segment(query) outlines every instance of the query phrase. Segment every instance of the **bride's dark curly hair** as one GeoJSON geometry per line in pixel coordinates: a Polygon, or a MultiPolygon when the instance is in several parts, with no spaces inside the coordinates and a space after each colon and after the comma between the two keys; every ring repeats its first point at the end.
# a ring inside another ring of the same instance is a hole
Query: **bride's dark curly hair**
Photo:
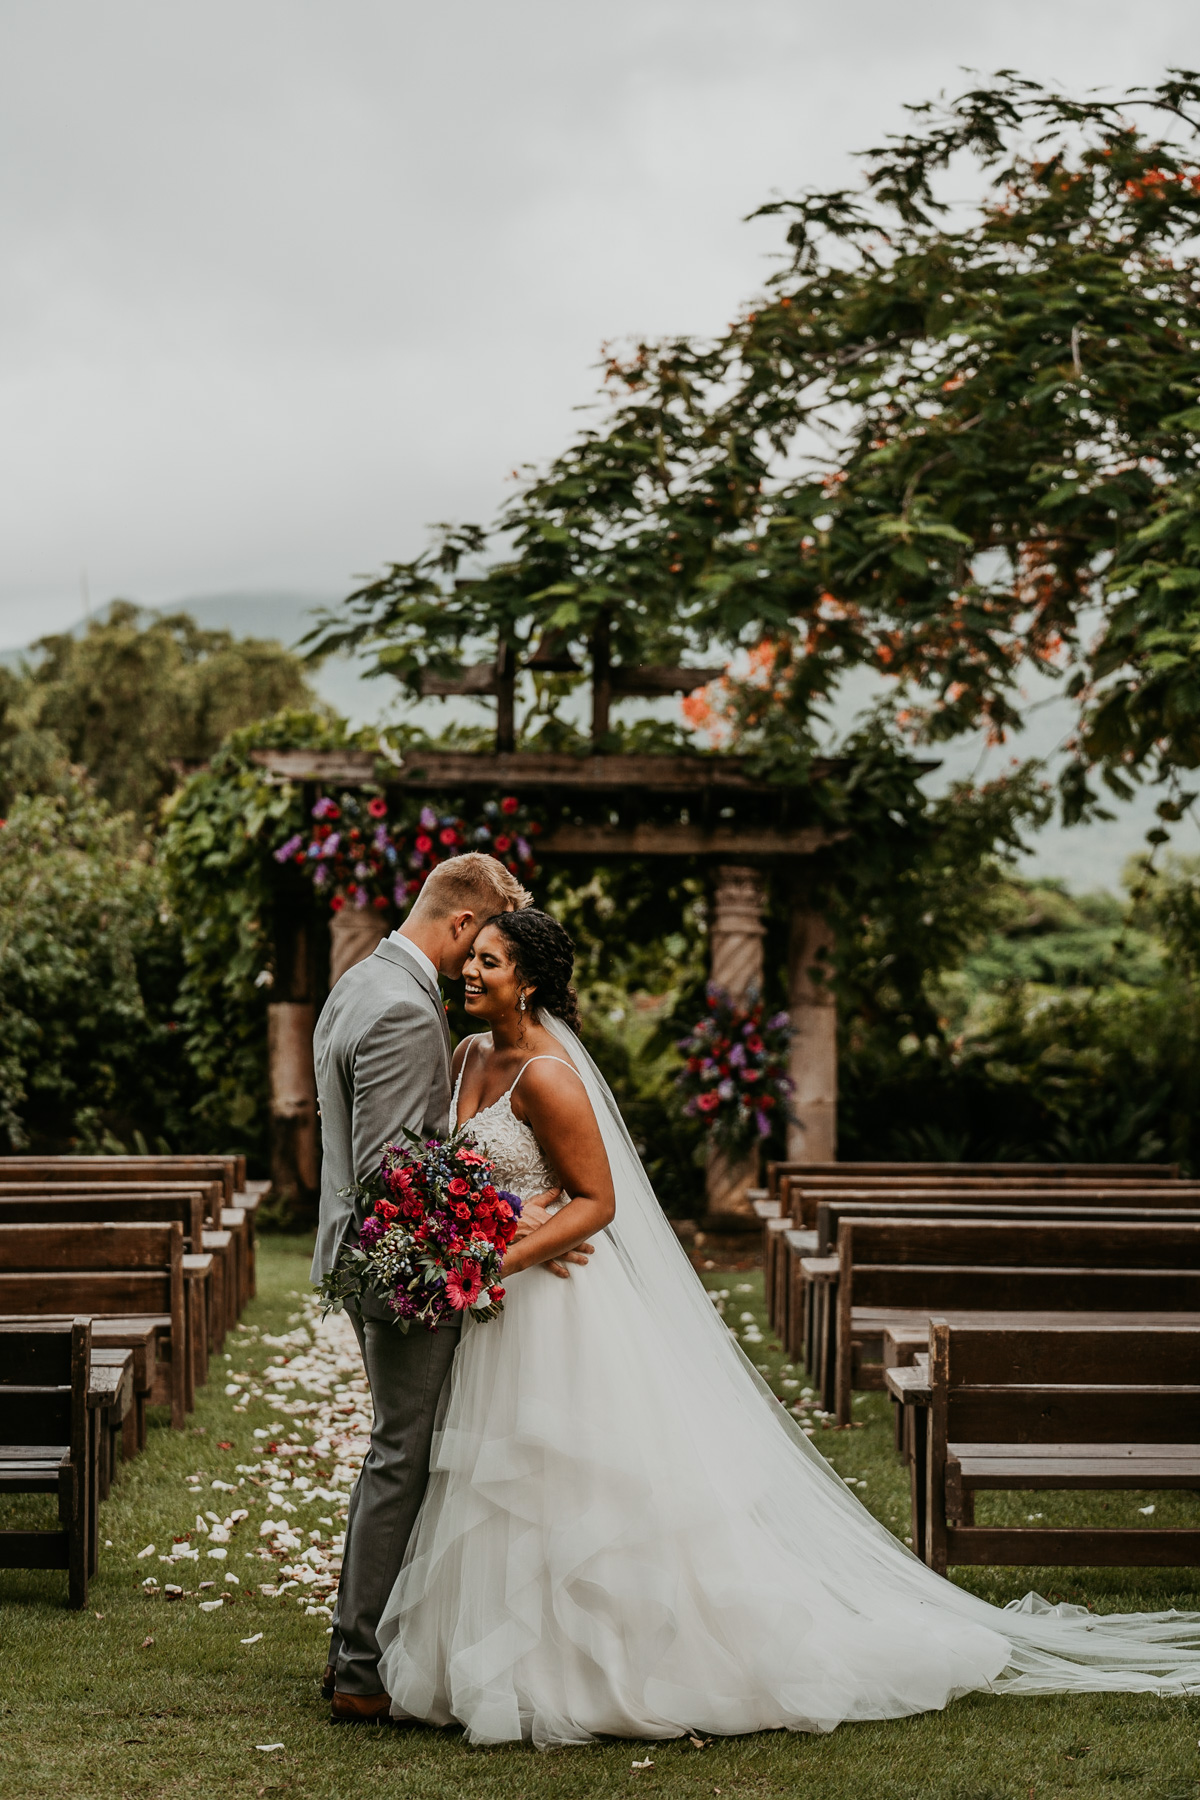
{"type": "Polygon", "coordinates": [[[500,932],[509,948],[520,979],[536,989],[533,999],[534,1008],[552,1013],[577,1033],[581,1028],[576,992],[571,985],[575,952],[573,941],[560,923],[551,916],[533,907],[495,914],[485,922],[500,932]]]}

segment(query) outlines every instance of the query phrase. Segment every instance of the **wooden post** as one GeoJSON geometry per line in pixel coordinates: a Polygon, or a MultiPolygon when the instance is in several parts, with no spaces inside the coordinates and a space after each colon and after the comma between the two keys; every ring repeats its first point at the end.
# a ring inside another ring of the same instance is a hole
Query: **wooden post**
{"type": "Polygon", "coordinates": [[[302,1209],[315,1203],[319,1188],[316,1086],[312,1044],[316,1015],[309,929],[302,923],[294,923],[280,942],[276,976],[276,997],[268,1007],[268,1054],[272,1184],[275,1194],[302,1209]]]}
{"type": "Polygon", "coordinates": [[[612,693],[611,670],[611,617],[605,610],[597,619],[591,639],[593,701],[591,735],[593,753],[600,750],[609,730],[609,719],[612,693]]]}
{"type": "Polygon", "coordinates": [[[378,945],[391,931],[390,915],[373,907],[345,907],[330,915],[330,964],[329,979],[331,988],[348,969],[372,954],[378,945]]]}
{"type": "MultiPolygon", "coordinates": [[[[763,891],[760,871],[747,865],[722,865],[716,871],[710,939],[711,976],[714,982],[728,993],[735,1004],[744,1004],[751,989],[761,992],[763,976],[763,891]]],[[[747,1191],[757,1183],[758,1161],[755,1153],[733,1159],[713,1144],[709,1151],[706,1185],[708,1219],[745,1220],[748,1227],[758,1224],[747,1191]]]]}
{"type": "Polygon", "coordinates": [[[789,1009],[793,1030],[789,1072],[794,1083],[793,1106],[797,1121],[788,1126],[787,1156],[790,1161],[827,1162],[836,1158],[837,1067],[837,1001],[830,982],[834,936],[827,919],[799,897],[793,902],[789,938],[789,1009]]]}
{"type": "Polygon", "coordinates": [[[498,647],[495,665],[495,689],[497,708],[496,750],[498,754],[509,754],[515,750],[515,708],[516,654],[512,644],[503,640],[498,647]]]}

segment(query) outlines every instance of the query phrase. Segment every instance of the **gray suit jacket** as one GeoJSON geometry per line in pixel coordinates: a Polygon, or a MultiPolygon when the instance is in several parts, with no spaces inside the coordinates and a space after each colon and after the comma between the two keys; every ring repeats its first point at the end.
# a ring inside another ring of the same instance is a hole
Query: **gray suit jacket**
{"type": "Polygon", "coordinates": [[[311,1275],[318,1283],[333,1267],[348,1231],[359,1223],[352,1200],[339,1192],[377,1171],[385,1142],[400,1139],[403,1125],[425,1137],[446,1134],[451,1092],[449,1031],[439,990],[407,952],[385,939],[370,956],[344,973],[331,992],[315,1029],[314,1049],[323,1149],[322,1182],[318,1234],[311,1275]]]}

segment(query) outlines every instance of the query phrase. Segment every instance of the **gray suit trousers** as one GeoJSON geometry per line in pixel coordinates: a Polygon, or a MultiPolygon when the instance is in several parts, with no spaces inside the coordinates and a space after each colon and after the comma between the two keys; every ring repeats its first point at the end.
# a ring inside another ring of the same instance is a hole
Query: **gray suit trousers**
{"type": "Polygon", "coordinates": [[[431,1446],[439,1402],[461,1334],[456,1325],[430,1332],[415,1324],[406,1335],[389,1319],[371,1316],[376,1307],[368,1300],[364,1317],[346,1309],[358,1337],[371,1392],[374,1412],[370,1447],[351,1497],[342,1569],[329,1652],[338,1691],[363,1696],[381,1693],[377,1626],[398,1575],[427,1484],[431,1446]]]}

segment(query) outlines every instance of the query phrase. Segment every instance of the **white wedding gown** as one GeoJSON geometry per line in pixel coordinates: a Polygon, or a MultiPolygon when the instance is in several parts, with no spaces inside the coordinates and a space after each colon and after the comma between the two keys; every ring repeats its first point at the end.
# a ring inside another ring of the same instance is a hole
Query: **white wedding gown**
{"type": "MultiPolygon", "coordinates": [[[[781,1728],[826,1732],[842,1721],[891,1718],[938,1708],[967,1691],[1191,1690],[1200,1686],[1200,1614],[1097,1615],[1028,1598],[1019,1608],[997,1609],[930,1572],[864,1509],[785,1412],[722,1325],[658,1206],[606,1085],[577,1038],[557,1019],[542,1017],[581,1076],[580,1105],[595,1109],[613,1172],[617,1211],[587,1268],[565,1282],[536,1267],[512,1278],[501,1318],[464,1327],[433,1452],[431,1480],[404,1564],[380,1624],[381,1676],[396,1712],[439,1724],[460,1723],[475,1744],[527,1739],[539,1746],[579,1743],[601,1735],[648,1739],[781,1728]]],[[[531,1130],[512,1114],[510,1092],[469,1121],[479,1147],[495,1161],[497,1183],[527,1196],[555,1185],[531,1130]]]]}

